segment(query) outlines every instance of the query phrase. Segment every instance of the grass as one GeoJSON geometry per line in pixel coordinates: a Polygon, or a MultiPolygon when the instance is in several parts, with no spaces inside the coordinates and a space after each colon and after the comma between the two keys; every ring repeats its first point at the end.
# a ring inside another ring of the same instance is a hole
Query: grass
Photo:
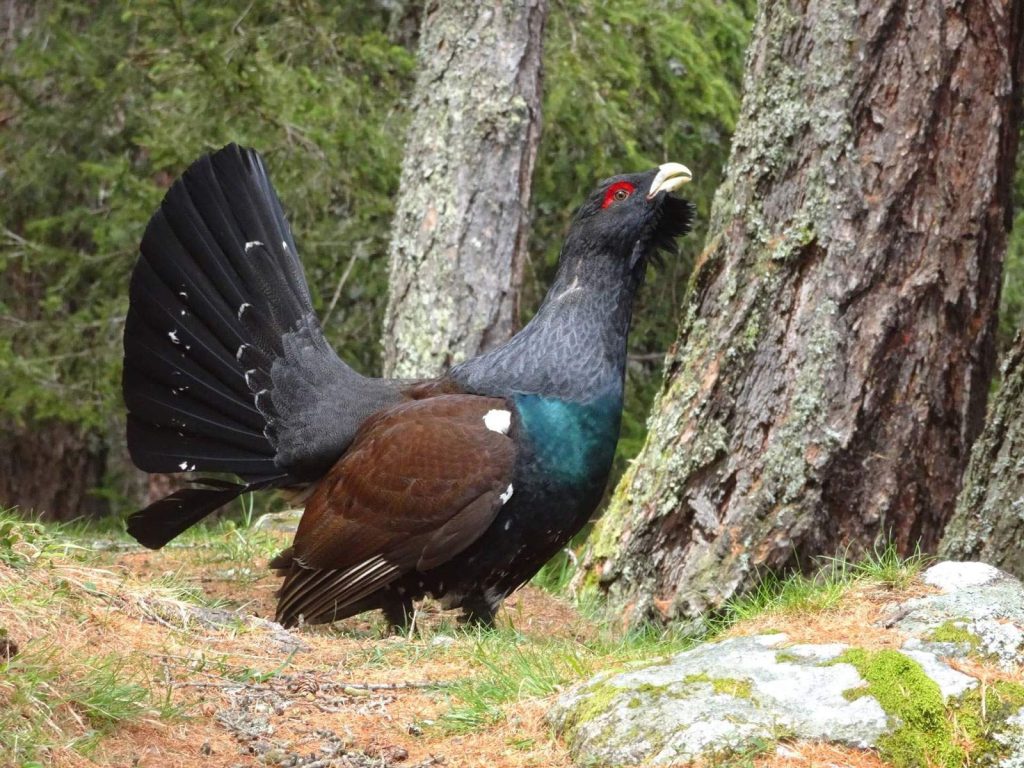
{"type": "Polygon", "coordinates": [[[62,659],[55,646],[37,643],[0,665],[0,765],[32,765],[52,751],[69,751],[88,757],[104,737],[119,725],[149,718],[172,719],[181,713],[173,702],[169,685],[148,678],[145,660],[115,653],[83,659],[71,667],[62,659]]]}
{"type": "MultiPolygon", "coordinates": [[[[85,756],[103,752],[105,742],[125,724],[180,718],[189,710],[172,688],[182,678],[209,682],[282,685],[296,669],[291,655],[260,650],[248,660],[239,647],[261,648],[260,631],[246,625],[241,613],[237,624],[200,630],[191,618],[197,609],[229,608],[252,594],[273,592],[263,565],[283,545],[283,535],[254,526],[251,504],[234,519],[217,520],[191,529],[176,547],[154,554],[133,546],[123,532],[109,525],[33,523],[0,510],[0,638],[9,631],[21,651],[0,667],[0,764],[28,764],[57,749],[85,756]],[[95,654],[97,643],[80,633],[120,633],[124,613],[149,631],[149,657],[137,652],[95,654]],[[38,637],[72,634],[76,650],[69,653],[67,639],[47,643],[38,637]],[[211,595],[207,581],[221,582],[229,602],[211,595]],[[194,645],[203,633],[212,633],[222,645],[194,645]],[[168,649],[166,657],[151,644],[161,636],[168,649]],[[46,626],[42,634],[28,628],[46,626]]],[[[660,628],[627,629],[592,591],[569,597],[576,610],[548,616],[549,625],[535,624],[536,605],[522,602],[504,613],[502,628],[486,631],[458,626],[451,617],[434,615],[408,638],[383,638],[379,624],[363,621],[303,630],[303,640],[341,651],[345,676],[441,681],[422,695],[435,703],[415,715],[430,739],[500,737],[502,743],[526,754],[546,748],[544,729],[511,734],[523,712],[563,689],[598,672],[675,654],[751,618],[779,615],[779,627],[801,614],[834,611],[853,588],[867,584],[900,590],[911,583],[926,560],[918,554],[903,559],[886,547],[855,563],[843,558],[824,560],[815,575],[764,576],[748,594],[730,602],[698,637],[660,628]]],[[[563,552],[540,572],[532,583],[548,593],[566,597],[577,574],[577,559],[563,552]]]]}
{"type": "Polygon", "coordinates": [[[878,585],[888,589],[901,590],[910,586],[930,560],[918,550],[908,556],[901,556],[892,544],[877,548],[858,561],[844,557],[822,558],[817,569],[809,575],[794,573],[784,576],[766,573],[748,593],[728,601],[723,609],[709,623],[710,634],[715,634],[738,622],[768,615],[791,615],[805,613],[820,613],[835,609],[852,589],[866,585],[878,585]]]}
{"type": "Polygon", "coordinates": [[[499,629],[478,632],[466,656],[481,671],[444,689],[452,703],[437,725],[446,733],[462,733],[493,725],[505,719],[509,705],[528,699],[544,698],[557,692],[567,685],[588,678],[598,671],[625,666],[634,661],[653,661],[688,649],[696,643],[695,638],[668,630],[646,627],[620,635],[609,625],[605,625],[594,639],[581,641],[571,638],[550,638],[526,637],[512,630],[499,629]]]}

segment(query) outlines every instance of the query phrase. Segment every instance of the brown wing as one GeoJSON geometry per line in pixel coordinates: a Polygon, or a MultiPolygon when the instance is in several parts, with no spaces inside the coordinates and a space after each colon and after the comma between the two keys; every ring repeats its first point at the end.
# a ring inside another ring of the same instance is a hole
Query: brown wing
{"type": "Polygon", "coordinates": [[[301,614],[308,623],[333,619],[351,605],[412,570],[425,571],[445,562],[475,541],[495,518],[511,481],[516,452],[513,438],[483,420],[490,411],[509,411],[504,399],[462,395],[445,395],[399,404],[369,419],[357,434],[351,446],[309,498],[293,544],[291,567],[279,594],[278,621],[293,624],[301,614]]]}

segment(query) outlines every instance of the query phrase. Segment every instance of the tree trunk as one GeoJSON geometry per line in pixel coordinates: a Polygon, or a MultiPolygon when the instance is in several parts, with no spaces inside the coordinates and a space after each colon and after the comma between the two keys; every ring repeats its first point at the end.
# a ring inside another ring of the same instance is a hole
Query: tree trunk
{"type": "Polygon", "coordinates": [[[78,518],[99,517],[107,512],[106,499],[89,494],[103,482],[106,465],[106,447],[98,432],[60,421],[51,421],[23,427],[14,427],[9,423],[0,425],[0,508],[16,506],[22,513],[39,515],[43,519],[64,521],[78,518]]]}
{"type": "Polygon", "coordinates": [[[974,446],[955,513],[946,530],[939,551],[945,558],[984,561],[1024,579],[1024,334],[1019,334],[1004,363],[1002,385],[991,408],[985,428],[974,446]]]}
{"type": "Polygon", "coordinates": [[[390,247],[389,296],[383,335],[385,374],[401,376],[429,376],[512,335],[517,316],[517,300],[525,253],[531,179],[540,131],[540,86],[542,33],[547,11],[546,0],[485,4],[456,0],[440,0],[426,8],[419,48],[420,70],[413,98],[411,123],[390,247]]]}
{"type": "Polygon", "coordinates": [[[953,508],[970,445],[981,428],[994,354],[993,338],[1015,145],[1022,0],[888,0],[884,3],[822,0],[801,4],[764,0],[748,54],[743,103],[726,176],[713,205],[707,246],[696,267],[680,336],[668,358],[665,384],[652,413],[646,445],[618,488],[592,549],[598,579],[639,618],[694,618],[750,586],[760,570],[789,568],[817,555],[848,551],[853,555],[889,539],[905,552],[918,544],[932,551],[953,508]]]}

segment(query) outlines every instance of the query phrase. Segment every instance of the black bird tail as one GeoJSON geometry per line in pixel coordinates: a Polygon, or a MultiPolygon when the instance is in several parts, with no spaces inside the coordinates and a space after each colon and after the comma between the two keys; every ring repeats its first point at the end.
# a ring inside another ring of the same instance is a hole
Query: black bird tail
{"type": "Polygon", "coordinates": [[[130,455],[140,469],[150,472],[225,472],[240,475],[244,484],[202,480],[204,486],[180,491],[129,517],[128,531],[145,546],[157,548],[242,492],[296,482],[277,460],[277,416],[271,396],[271,365],[284,355],[284,336],[298,327],[322,340],[289,226],[258,153],[231,145],[194,163],[172,187],[146,229],[130,285],[130,306],[126,321],[123,393],[128,409],[127,438],[130,455]]]}

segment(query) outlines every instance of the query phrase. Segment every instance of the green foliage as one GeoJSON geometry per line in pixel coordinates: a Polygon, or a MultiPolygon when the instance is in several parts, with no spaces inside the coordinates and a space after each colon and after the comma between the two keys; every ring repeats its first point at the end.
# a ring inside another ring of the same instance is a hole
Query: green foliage
{"type": "Polygon", "coordinates": [[[11,114],[0,149],[0,199],[4,200],[0,251],[0,409],[19,419],[57,417],[103,428],[119,410],[120,339],[126,306],[127,279],[143,228],[169,184],[198,155],[231,141],[258,147],[265,156],[294,227],[318,308],[323,312],[350,260],[354,268],[325,327],[343,355],[366,368],[375,366],[377,328],[386,289],[382,267],[401,157],[404,120],[399,106],[413,79],[414,55],[385,38],[386,15],[358,3],[267,2],[172,3],[153,0],[96,4],[64,0],[39,3],[26,36],[4,57],[1,107],[11,114]]]}
{"type": "MultiPolygon", "coordinates": [[[[139,0],[96,4],[78,0],[43,0],[0,62],[0,112],[5,118],[0,159],[0,417],[27,423],[52,417],[88,426],[114,447],[121,443],[120,360],[128,277],[144,226],[170,183],[200,154],[234,140],[262,151],[290,218],[326,334],[342,356],[367,373],[377,369],[379,329],[386,289],[386,252],[404,142],[407,98],[414,80],[415,53],[384,35],[390,20],[384,4],[232,0],[216,4],[139,0]]],[[[544,125],[534,181],[533,231],[523,304],[528,315],[545,290],[574,207],[598,178],[675,159],[689,164],[697,178],[687,191],[705,217],[724,162],[738,106],[743,54],[755,2],[721,3],[716,0],[553,3],[545,42],[544,125]]],[[[674,339],[686,276],[703,236],[698,230],[644,291],[632,348],[648,358],[632,371],[617,472],[642,443],[647,408],[658,386],[660,356],[674,339]]]]}
{"type": "Polygon", "coordinates": [[[998,339],[1001,351],[1007,349],[1018,331],[1024,327],[1024,141],[1022,141],[1018,153],[1013,192],[1013,227],[1009,236],[1003,274],[1003,281],[999,314],[998,339]]]}

